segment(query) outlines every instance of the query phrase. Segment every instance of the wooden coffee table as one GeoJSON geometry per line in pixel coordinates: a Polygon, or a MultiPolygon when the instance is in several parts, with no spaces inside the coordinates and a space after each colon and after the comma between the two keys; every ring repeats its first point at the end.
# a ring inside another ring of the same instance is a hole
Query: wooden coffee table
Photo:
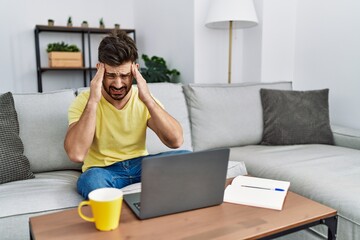
{"type": "MultiPolygon", "coordinates": [[[[138,220],[125,203],[123,205],[119,227],[116,230],[108,232],[101,232],[95,229],[94,224],[83,220],[78,216],[77,209],[71,209],[45,215],[30,218],[30,235],[33,240],[53,240],[55,239],[68,240],[114,239],[118,240],[127,239],[175,239],[196,240],[219,239],[269,239],[311,227],[320,224],[324,224],[328,226],[328,239],[336,239],[337,227],[337,211],[321,204],[296,194],[289,191],[285,200],[283,210],[280,211],[234,204],[226,203],[216,206],[145,220],[138,220]]],[[[91,211],[89,207],[84,207],[85,214],[91,215],[91,211]]]]}

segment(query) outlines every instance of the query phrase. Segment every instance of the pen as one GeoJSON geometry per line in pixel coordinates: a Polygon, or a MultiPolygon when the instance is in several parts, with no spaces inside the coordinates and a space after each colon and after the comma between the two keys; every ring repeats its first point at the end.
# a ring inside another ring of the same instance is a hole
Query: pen
{"type": "Polygon", "coordinates": [[[243,187],[253,188],[266,190],[281,191],[285,191],[284,189],[280,188],[269,188],[254,186],[244,185],[240,185],[243,187]]]}

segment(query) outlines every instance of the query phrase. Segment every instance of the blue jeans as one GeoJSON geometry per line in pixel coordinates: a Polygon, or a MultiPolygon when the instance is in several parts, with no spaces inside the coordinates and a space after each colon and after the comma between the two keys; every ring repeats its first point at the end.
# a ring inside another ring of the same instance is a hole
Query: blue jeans
{"type": "Polygon", "coordinates": [[[88,199],[88,195],[91,191],[96,189],[105,187],[118,188],[122,188],[128,185],[142,181],[141,180],[141,166],[142,160],[148,157],[157,156],[162,156],[180,154],[191,152],[186,150],[177,150],[157,154],[149,155],[131,159],[119,162],[106,167],[93,167],[88,169],[80,175],[77,183],[77,187],[78,193],[82,195],[84,199],[88,199]]]}

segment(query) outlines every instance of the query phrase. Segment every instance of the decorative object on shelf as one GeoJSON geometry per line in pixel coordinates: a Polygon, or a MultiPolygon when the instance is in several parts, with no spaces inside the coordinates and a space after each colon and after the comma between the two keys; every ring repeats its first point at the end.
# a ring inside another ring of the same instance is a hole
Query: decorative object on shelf
{"type": "Polygon", "coordinates": [[[87,21],[83,21],[81,24],[81,27],[85,27],[84,28],[88,27],[88,22],[87,21]]]}
{"type": "Polygon", "coordinates": [[[181,73],[179,71],[175,69],[169,70],[166,64],[166,62],[162,57],[154,56],[150,58],[146,55],[144,54],[141,56],[145,64],[146,68],[141,68],[140,71],[143,76],[146,80],[146,81],[150,83],[155,82],[165,82],[178,83],[179,81],[178,77],[181,73]]]}
{"type": "Polygon", "coordinates": [[[54,26],[54,20],[52,19],[48,19],[48,26],[54,26]]]}
{"type": "Polygon", "coordinates": [[[82,54],[77,46],[73,44],[71,45],[66,44],[63,42],[59,43],[49,43],[47,47],[48,56],[49,62],[49,67],[83,67],[82,54]]]}
{"type": "Polygon", "coordinates": [[[206,27],[218,29],[229,29],[229,49],[228,72],[228,83],[231,84],[231,79],[232,39],[232,28],[238,29],[252,27],[257,25],[258,21],[254,5],[253,0],[229,0],[225,1],[221,0],[215,0],[211,2],[205,25],[206,27]]]}
{"type": "Polygon", "coordinates": [[[120,29],[120,24],[116,23],[117,24],[114,24],[115,29],[120,29]]]}
{"type": "Polygon", "coordinates": [[[49,43],[47,46],[47,52],[59,51],[64,52],[80,52],[79,48],[74,44],[70,45],[67,44],[63,42],[60,43],[58,42],[54,43],[49,43]]]}
{"type": "Polygon", "coordinates": [[[99,23],[99,27],[101,28],[105,28],[105,26],[103,18],[100,18],[99,23]]]}
{"type": "Polygon", "coordinates": [[[72,27],[72,18],[73,17],[69,16],[67,22],[67,27],[72,27]]]}

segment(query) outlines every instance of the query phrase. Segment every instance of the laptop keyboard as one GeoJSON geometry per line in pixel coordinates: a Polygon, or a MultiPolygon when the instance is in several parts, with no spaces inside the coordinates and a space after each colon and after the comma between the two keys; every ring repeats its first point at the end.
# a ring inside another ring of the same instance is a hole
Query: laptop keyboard
{"type": "Polygon", "coordinates": [[[140,210],[140,202],[135,202],[137,203],[133,203],[136,209],[140,210]]]}

